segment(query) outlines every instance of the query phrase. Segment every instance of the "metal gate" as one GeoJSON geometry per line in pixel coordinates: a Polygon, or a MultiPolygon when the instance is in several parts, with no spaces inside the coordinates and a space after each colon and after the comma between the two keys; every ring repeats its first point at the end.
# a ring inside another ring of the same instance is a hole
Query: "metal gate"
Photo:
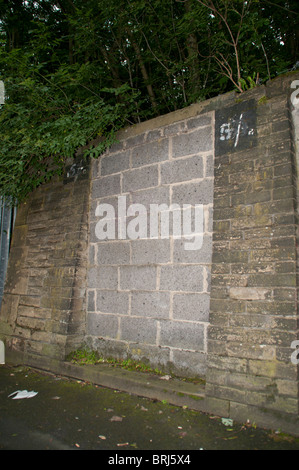
{"type": "Polygon", "coordinates": [[[9,253],[12,235],[15,219],[16,213],[16,207],[14,207],[4,198],[0,198],[0,308],[1,304],[3,295],[5,280],[7,268],[9,253]]]}

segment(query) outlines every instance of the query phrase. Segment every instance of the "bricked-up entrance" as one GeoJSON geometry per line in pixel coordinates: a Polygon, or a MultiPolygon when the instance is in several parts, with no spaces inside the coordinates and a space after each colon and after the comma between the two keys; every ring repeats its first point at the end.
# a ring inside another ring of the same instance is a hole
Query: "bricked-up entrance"
{"type": "Polygon", "coordinates": [[[125,138],[94,164],[91,195],[90,232],[90,254],[88,276],[87,338],[90,345],[105,355],[147,361],[158,367],[164,367],[185,375],[205,375],[207,339],[207,329],[209,318],[209,286],[212,245],[213,168],[214,148],[214,113],[206,113],[199,116],[194,116],[164,126],[157,120],[155,129],[146,129],[142,132],[125,138]],[[127,206],[124,212],[128,227],[134,221],[133,214],[126,216],[128,207],[133,204],[141,204],[146,212],[144,222],[146,229],[141,238],[134,240],[126,233],[114,240],[99,240],[96,233],[97,221],[97,206],[111,203],[117,218],[116,225],[121,223],[119,212],[119,195],[123,196],[122,200],[127,206]],[[174,212],[168,211],[173,203],[177,209],[188,204],[192,207],[201,203],[203,212],[203,241],[201,250],[186,251],[184,237],[174,238],[172,228],[174,212]],[[163,205],[170,218],[169,237],[151,238],[151,204],[163,205]]]}
{"type": "Polygon", "coordinates": [[[299,74],[291,74],[240,95],[229,93],[124,130],[119,135],[119,143],[88,166],[80,157],[66,169],[64,179],[39,188],[18,210],[0,319],[0,339],[4,340],[9,353],[14,353],[26,363],[51,368],[55,362],[64,361],[67,353],[79,346],[89,346],[108,357],[137,359],[183,376],[198,375],[206,378],[205,397],[201,402],[204,410],[243,421],[250,419],[258,424],[290,430],[298,429],[298,365],[294,359],[294,345],[298,339],[297,282],[297,180],[298,105],[294,100],[294,84],[299,74]],[[183,237],[152,238],[147,236],[133,239],[119,229],[134,221],[135,214],[125,211],[125,220],[117,220],[120,199],[127,207],[138,204],[149,214],[150,204],[177,205],[182,208],[184,204],[201,205],[203,209],[203,244],[200,250],[186,251],[183,237]],[[113,207],[116,239],[99,240],[96,228],[100,218],[98,207],[113,207]]]}

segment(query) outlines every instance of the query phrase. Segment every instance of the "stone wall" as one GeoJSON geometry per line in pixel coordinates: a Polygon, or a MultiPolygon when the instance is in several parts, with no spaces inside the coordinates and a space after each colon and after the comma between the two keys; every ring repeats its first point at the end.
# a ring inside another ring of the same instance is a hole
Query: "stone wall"
{"type": "Polygon", "coordinates": [[[64,180],[53,182],[37,189],[18,209],[13,236],[3,301],[1,309],[0,324],[1,337],[6,338],[6,347],[22,354],[31,364],[40,357],[64,359],[67,351],[72,350],[81,345],[84,338],[86,317],[85,300],[85,292],[87,257],[89,190],[88,167],[84,165],[79,171],[75,172],[76,165],[66,169],[64,180]]]}
{"type": "Polygon", "coordinates": [[[298,112],[297,93],[292,86],[299,86],[298,73],[284,76],[241,95],[229,93],[129,128],[119,133],[119,142],[88,167],[79,157],[66,171],[64,178],[37,189],[18,210],[0,319],[0,338],[28,364],[41,364],[64,360],[68,352],[82,345],[91,347],[107,357],[136,359],[185,376],[200,375],[206,378],[204,410],[243,421],[248,419],[262,425],[279,425],[288,430],[298,428],[298,330],[298,209],[298,112]],[[172,223],[177,213],[186,214],[184,204],[193,206],[193,235],[201,234],[202,246],[194,251],[185,248],[191,240],[184,231],[179,237],[172,223]],[[151,204],[164,205],[157,228],[163,231],[163,216],[169,216],[170,231],[162,236],[152,228],[151,204]],[[195,229],[195,206],[202,208],[202,230],[195,229]],[[108,239],[103,238],[104,226],[108,239]]]}
{"type": "Polygon", "coordinates": [[[136,359],[183,374],[201,375],[205,373],[207,345],[207,328],[209,320],[209,285],[212,248],[212,231],[214,136],[214,113],[206,113],[197,117],[191,117],[163,126],[159,120],[152,122],[153,128],[132,136],[123,136],[122,140],[93,165],[91,198],[88,285],[87,332],[89,345],[106,356],[136,359]],[[183,219],[183,204],[192,206],[201,205],[203,219],[200,249],[189,245],[183,229],[181,238],[173,233],[173,219],[176,215],[169,209],[177,207],[176,213],[183,219]],[[117,229],[110,239],[102,240],[97,237],[97,227],[100,219],[97,215],[97,208],[104,204],[112,205],[114,218],[111,222],[117,229]],[[163,238],[161,232],[152,237],[153,222],[150,216],[151,204],[165,205],[163,215],[169,217],[169,231],[163,238]],[[145,220],[140,220],[141,227],[136,227],[139,207],[132,204],[141,204],[145,211],[145,220]],[[134,232],[130,235],[130,225],[134,224],[134,232]],[[119,226],[123,227],[123,233],[119,233],[119,226]],[[136,231],[139,238],[134,240],[136,231]]]}
{"type": "MultiPolygon", "coordinates": [[[[240,146],[227,145],[234,142],[234,136],[223,145],[216,146],[215,165],[213,251],[209,339],[206,394],[209,408],[223,415],[245,420],[249,417],[257,422],[265,423],[278,416],[290,424],[292,417],[298,417],[298,364],[291,361],[292,343],[298,340],[297,271],[297,175],[292,114],[291,85],[297,76],[289,75],[244,95],[245,100],[224,110],[226,116],[248,116],[251,125],[257,132],[252,132],[247,146],[244,139],[240,146]]],[[[220,109],[216,114],[216,124],[224,120],[220,109]]]]}

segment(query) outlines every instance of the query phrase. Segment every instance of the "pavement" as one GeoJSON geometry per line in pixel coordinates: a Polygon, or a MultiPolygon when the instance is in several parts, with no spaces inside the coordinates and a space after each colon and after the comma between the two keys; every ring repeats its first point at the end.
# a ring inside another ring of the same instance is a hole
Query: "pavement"
{"type": "MultiPolygon", "coordinates": [[[[258,428],[252,424],[237,423],[190,408],[188,397],[196,402],[200,396],[200,388],[197,383],[198,397],[193,396],[192,384],[186,385],[181,382],[184,392],[175,392],[175,396],[182,400],[180,404],[172,404],[163,397],[155,398],[155,387],[151,388],[153,397],[144,397],[139,390],[132,387],[130,391],[120,391],[117,387],[97,385],[91,381],[68,377],[35,369],[26,366],[5,364],[0,366],[0,450],[97,450],[106,451],[101,454],[110,464],[127,464],[139,467],[157,464],[168,466],[172,464],[188,464],[198,458],[202,450],[299,450],[299,438],[282,433],[277,430],[272,431],[258,428]],[[19,398],[17,392],[32,392],[27,399],[22,393],[19,398]],[[190,396],[185,393],[190,385],[190,396]]],[[[154,383],[157,391],[159,383],[161,389],[167,397],[167,388],[179,387],[179,383],[171,385],[170,381],[139,372],[132,374],[122,370],[123,383],[130,382],[126,374],[135,379],[148,385],[154,383]]],[[[117,376],[121,373],[112,368],[103,368],[103,374],[113,382],[113,374],[117,385],[117,376]]],[[[76,368],[70,368],[74,376],[76,368]]]]}

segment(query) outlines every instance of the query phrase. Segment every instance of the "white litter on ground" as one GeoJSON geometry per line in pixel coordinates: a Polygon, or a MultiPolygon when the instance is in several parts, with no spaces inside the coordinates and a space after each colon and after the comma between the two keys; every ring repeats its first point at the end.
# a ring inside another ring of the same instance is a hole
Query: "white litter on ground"
{"type": "Polygon", "coordinates": [[[30,391],[29,393],[27,390],[23,390],[23,391],[18,390],[9,395],[8,397],[13,397],[13,399],[20,399],[31,398],[37,395],[38,392],[30,391]],[[15,395],[14,397],[13,396],[14,395],[15,395]]]}
{"type": "Polygon", "coordinates": [[[222,420],[221,420],[223,425],[228,426],[233,426],[233,421],[232,419],[222,418],[222,420]]]}

